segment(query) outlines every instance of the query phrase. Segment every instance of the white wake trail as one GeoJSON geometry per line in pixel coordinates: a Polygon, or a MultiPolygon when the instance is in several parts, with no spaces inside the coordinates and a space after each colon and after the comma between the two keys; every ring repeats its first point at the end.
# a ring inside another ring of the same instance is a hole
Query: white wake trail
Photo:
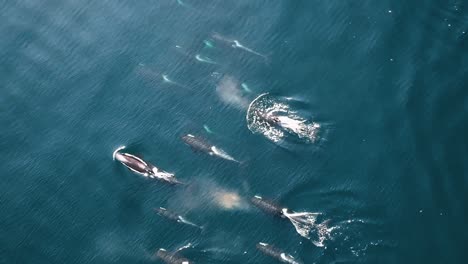
{"type": "Polygon", "coordinates": [[[239,163],[241,163],[240,162],[231,156],[223,150],[218,148],[214,146],[210,148],[211,149],[215,155],[221,158],[232,161],[239,163]]]}

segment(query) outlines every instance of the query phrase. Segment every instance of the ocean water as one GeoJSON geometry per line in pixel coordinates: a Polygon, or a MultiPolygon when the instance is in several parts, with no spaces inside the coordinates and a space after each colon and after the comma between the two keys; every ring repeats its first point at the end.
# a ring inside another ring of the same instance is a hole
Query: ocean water
{"type": "Polygon", "coordinates": [[[468,2],[460,0],[330,1],[281,0],[270,1],[225,0],[57,1],[12,0],[0,2],[0,151],[2,155],[0,194],[0,263],[163,263],[153,257],[158,247],[173,250],[190,243],[194,246],[180,253],[197,263],[276,263],[274,259],[263,255],[254,246],[261,241],[273,244],[306,263],[465,263],[468,256],[468,139],[468,2]],[[289,99],[303,116],[321,124],[320,140],[311,144],[297,142],[286,148],[248,130],[245,116],[247,104],[262,92],[283,100],[289,99]],[[320,213],[320,221],[326,221],[331,232],[321,247],[300,236],[288,221],[264,214],[248,202],[256,194],[269,198],[293,210],[320,213]],[[121,145],[159,167],[173,173],[189,185],[178,188],[134,174],[112,159],[112,152],[121,145]],[[192,151],[179,138],[188,133],[203,136],[243,163],[237,164],[192,151]],[[153,209],[161,206],[181,214],[205,228],[201,230],[173,222],[156,214],[153,209]]]}

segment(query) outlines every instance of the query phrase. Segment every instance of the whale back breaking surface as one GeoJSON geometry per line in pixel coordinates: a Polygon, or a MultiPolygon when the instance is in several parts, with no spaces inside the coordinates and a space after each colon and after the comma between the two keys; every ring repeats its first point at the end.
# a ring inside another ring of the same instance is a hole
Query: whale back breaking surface
{"type": "Polygon", "coordinates": [[[167,250],[163,249],[159,249],[156,254],[157,257],[161,259],[164,263],[169,264],[189,264],[193,263],[191,262],[187,259],[183,257],[182,257],[176,253],[168,252],[167,250]]]}
{"type": "Polygon", "coordinates": [[[166,218],[171,220],[178,221],[180,220],[178,215],[173,212],[169,211],[166,209],[162,207],[155,209],[158,214],[166,218]]]}
{"type": "Polygon", "coordinates": [[[126,153],[122,153],[118,152],[115,154],[115,158],[127,167],[132,170],[136,172],[141,173],[143,174],[148,172],[148,164],[141,159],[133,155],[126,153]]]}
{"type": "Polygon", "coordinates": [[[183,135],[182,140],[193,149],[197,151],[202,151],[206,153],[211,153],[212,151],[211,149],[212,145],[207,142],[207,141],[203,139],[190,134],[188,134],[184,136],[183,135]]]}
{"type": "Polygon", "coordinates": [[[254,196],[251,200],[252,204],[253,204],[260,209],[266,212],[267,213],[272,214],[278,216],[283,216],[282,209],[279,205],[275,204],[273,201],[266,199],[263,198],[259,196],[254,196]]]}
{"type": "Polygon", "coordinates": [[[266,255],[273,257],[278,259],[281,258],[281,251],[273,246],[266,243],[263,243],[261,242],[256,245],[257,249],[266,255]]]}
{"type": "Polygon", "coordinates": [[[292,256],[288,254],[287,254],[280,249],[275,247],[272,245],[266,243],[260,242],[256,245],[256,246],[258,250],[267,255],[277,259],[278,260],[285,263],[296,264],[302,264],[301,262],[297,260],[292,256]]]}

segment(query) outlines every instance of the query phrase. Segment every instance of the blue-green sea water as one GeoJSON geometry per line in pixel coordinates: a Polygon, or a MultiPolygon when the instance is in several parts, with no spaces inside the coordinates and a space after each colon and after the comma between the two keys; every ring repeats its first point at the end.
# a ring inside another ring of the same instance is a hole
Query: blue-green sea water
{"type": "Polygon", "coordinates": [[[0,263],[163,263],[153,256],[158,248],[174,250],[190,242],[194,246],[180,253],[197,263],[276,263],[274,259],[261,254],[254,246],[261,241],[273,244],[306,263],[466,263],[468,252],[468,2],[461,0],[361,0],[306,1],[302,0],[253,1],[243,0],[143,0],[139,1],[8,0],[0,2],[0,154],[0,263]],[[300,113],[321,124],[323,129],[320,140],[312,144],[296,143],[284,148],[249,130],[245,119],[247,103],[265,91],[279,98],[293,98],[300,113]],[[297,211],[319,212],[332,230],[322,248],[298,235],[289,222],[263,213],[248,202],[256,193],[297,211]],[[180,188],[134,174],[112,159],[112,152],[120,145],[189,184],[180,188]],[[192,151],[179,138],[188,133],[204,137],[242,162],[237,164],[192,151]],[[161,206],[184,215],[193,222],[204,226],[203,231],[176,223],[157,215],[153,209],[161,206]],[[233,201],[222,201],[225,194],[233,201]]]}

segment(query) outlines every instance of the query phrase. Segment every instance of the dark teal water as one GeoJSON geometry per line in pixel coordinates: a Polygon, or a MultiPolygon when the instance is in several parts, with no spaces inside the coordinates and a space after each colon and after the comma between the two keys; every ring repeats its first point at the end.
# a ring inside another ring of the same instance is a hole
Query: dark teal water
{"type": "Polygon", "coordinates": [[[151,256],[160,247],[172,250],[191,242],[196,246],[183,254],[199,263],[275,263],[254,248],[259,241],[272,243],[308,263],[466,263],[468,244],[468,139],[468,3],[464,1],[387,1],[234,1],[196,0],[118,1],[21,1],[0,1],[0,152],[3,158],[0,167],[0,263],[162,263],[151,256]],[[303,111],[326,128],[320,143],[283,149],[247,129],[244,108],[226,104],[215,91],[223,76],[232,79],[246,101],[263,92],[300,99],[303,111]],[[248,200],[253,194],[262,194],[298,211],[321,212],[334,228],[324,247],[317,247],[297,234],[289,223],[267,216],[249,205],[231,209],[221,208],[208,202],[210,193],[226,189],[248,200]],[[133,174],[112,160],[113,149],[124,144],[133,152],[191,184],[186,188],[174,188],[133,174]],[[186,133],[202,135],[245,163],[241,166],[192,152],[179,138],[186,133]],[[203,232],[168,221],[154,213],[153,208],[160,206],[183,213],[190,219],[205,226],[203,232]],[[264,54],[266,59],[212,38],[217,33],[264,54]],[[194,58],[198,54],[208,57],[217,64],[202,63],[194,58]],[[246,93],[240,87],[241,82],[247,84],[253,93],[246,93]],[[162,73],[178,84],[162,81],[162,73]],[[206,47],[204,40],[212,41],[214,48],[206,47]],[[208,134],[202,126],[207,125],[214,133],[208,134]]]}

